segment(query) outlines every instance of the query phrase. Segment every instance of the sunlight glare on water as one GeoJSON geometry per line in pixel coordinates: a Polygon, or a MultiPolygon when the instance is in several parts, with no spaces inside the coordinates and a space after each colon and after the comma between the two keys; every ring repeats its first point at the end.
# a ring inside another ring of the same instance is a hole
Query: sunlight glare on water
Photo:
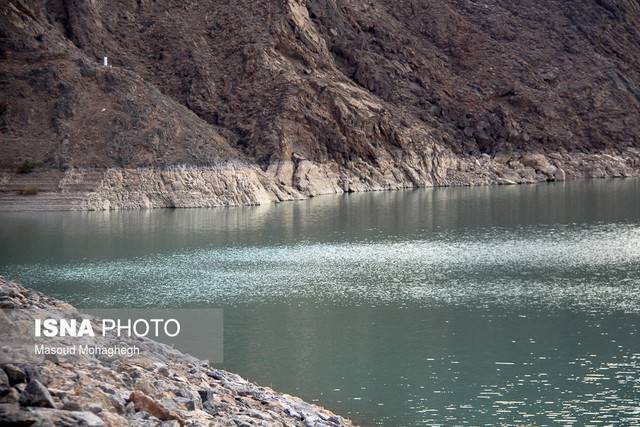
{"type": "Polygon", "coordinates": [[[637,341],[640,309],[640,187],[638,179],[500,188],[444,189],[327,197],[309,201],[251,208],[101,213],[0,214],[0,273],[82,307],[222,307],[225,311],[225,367],[248,378],[322,404],[365,425],[493,425],[499,423],[533,425],[640,425],[640,346],[637,341]]]}

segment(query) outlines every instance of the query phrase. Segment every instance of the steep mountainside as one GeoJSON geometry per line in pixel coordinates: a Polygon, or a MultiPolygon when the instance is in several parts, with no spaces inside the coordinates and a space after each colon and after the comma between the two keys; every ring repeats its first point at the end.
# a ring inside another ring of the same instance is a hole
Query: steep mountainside
{"type": "Polygon", "coordinates": [[[640,166],[640,4],[637,0],[412,0],[90,0],[7,0],[0,5],[0,164],[5,171],[0,180],[6,194],[28,184],[56,181],[52,190],[71,194],[79,184],[86,193],[74,207],[204,206],[286,200],[326,193],[420,186],[534,182],[569,178],[636,175],[640,166]],[[39,165],[32,174],[15,175],[14,170],[27,159],[39,165]],[[110,67],[102,66],[103,56],[109,57],[110,67]]]}

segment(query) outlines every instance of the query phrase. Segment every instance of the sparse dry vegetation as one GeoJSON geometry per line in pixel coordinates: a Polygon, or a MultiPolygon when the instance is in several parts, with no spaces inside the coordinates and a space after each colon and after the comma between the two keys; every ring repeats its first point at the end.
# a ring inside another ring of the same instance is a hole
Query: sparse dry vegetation
{"type": "Polygon", "coordinates": [[[18,191],[19,196],[20,195],[26,195],[24,196],[31,195],[35,195],[39,193],[39,188],[35,186],[28,186],[18,191]]]}
{"type": "Polygon", "coordinates": [[[22,174],[26,174],[31,173],[34,169],[36,167],[40,165],[40,163],[39,162],[35,162],[27,159],[22,162],[17,168],[17,173],[22,174]]]}

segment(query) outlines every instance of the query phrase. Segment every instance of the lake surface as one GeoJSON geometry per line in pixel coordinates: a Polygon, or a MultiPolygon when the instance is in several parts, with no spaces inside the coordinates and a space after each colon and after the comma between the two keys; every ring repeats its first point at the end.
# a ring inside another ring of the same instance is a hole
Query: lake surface
{"type": "Polygon", "coordinates": [[[640,181],[629,179],[507,187],[455,188],[321,197],[313,200],[259,207],[200,210],[164,210],[109,213],[0,213],[0,273],[81,307],[215,307],[224,309],[225,341],[223,367],[256,382],[317,402],[364,425],[586,425],[640,425],[640,181]]]}

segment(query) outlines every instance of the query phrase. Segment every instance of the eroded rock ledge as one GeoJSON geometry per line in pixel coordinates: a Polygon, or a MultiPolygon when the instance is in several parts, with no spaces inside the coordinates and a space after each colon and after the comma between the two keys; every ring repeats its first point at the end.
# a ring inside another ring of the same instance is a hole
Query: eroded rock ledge
{"type": "Polygon", "coordinates": [[[550,153],[500,154],[493,156],[463,157],[435,148],[428,152],[410,152],[399,158],[380,158],[375,166],[365,162],[352,162],[345,167],[332,163],[318,164],[305,159],[272,163],[265,169],[252,164],[232,162],[213,167],[176,166],[161,168],[124,169],[120,168],[101,169],[37,170],[28,174],[18,174],[13,171],[0,172],[0,210],[107,210],[176,207],[184,208],[193,207],[244,206],[303,199],[325,194],[338,194],[346,192],[378,191],[443,186],[507,185],[592,178],[640,176],[640,151],[632,148],[617,154],[550,153]]]}
{"type": "MultiPolygon", "coordinates": [[[[203,362],[163,344],[144,339],[135,341],[135,345],[142,348],[140,355],[133,358],[118,356],[110,358],[98,356],[71,362],[48,360],[40,364],[4,363],[0,370],[0,425],[69,426],[278,426],[352,426],[351,422],[324,409],[301,400],[251,383],[232,373],[216,369],[203,362]]],[[[71,318],[79,314],[73,307],[0,277],[0,336],[0,351],[12,351],[6,347],[11,334],[19,333],[9,312],[16,313],[13,309],[19,309],[20,322],[36,317],[71,318]]],[[[112,345],[107,336],[95,344],[112,345]]]]}

